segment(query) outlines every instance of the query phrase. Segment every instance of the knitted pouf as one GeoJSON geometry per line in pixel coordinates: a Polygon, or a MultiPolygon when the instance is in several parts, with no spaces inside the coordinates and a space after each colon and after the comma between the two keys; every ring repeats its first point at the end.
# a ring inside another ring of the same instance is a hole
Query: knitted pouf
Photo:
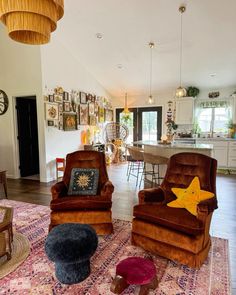
{"type": "Polygon", "coordinates": [[[61,283],[66,284],[73,284],[78,283],[82,281],[88,277],[90,273],[90,258],[96,250],[98,244],[98,240],[97,235],[94,229],[90,226],[85,224],[71,223],[68,223],[55,226],[49,233],[45,243],[45,251],[48,257],[51,261],[55,262],[55,268],[56,276],[61,283]]]}

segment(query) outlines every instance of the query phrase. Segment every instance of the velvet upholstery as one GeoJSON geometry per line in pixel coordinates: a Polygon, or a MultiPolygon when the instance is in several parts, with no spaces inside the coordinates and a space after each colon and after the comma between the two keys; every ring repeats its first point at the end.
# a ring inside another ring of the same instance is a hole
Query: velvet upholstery
{"type": "Polygon", "coordinates": [[[76,222],[84,224],[90,224],[96,230],[97,234],[109,234],[113,231],[111,211],[112,201],[112,194],[114,190],[114,187],[108,178],[105,160],[105,156],[103,153],[95,151],[77,151],[67,155],[66,160],[66,165],[64,175],[62,181],[59,182],[52,186],[51,190],[52,196],[52,200],[50,204],[51,212],[51,222],[49,228],[50,231],[56,225],[69,222],[71,223],[76,222]],[[68,191],[70,180],[70,176],[72,168],[93,168],[99,170],[99,175],[97,195],[88,196],[68,195],[68,191]]]}
{"type": "Polygon", "coordinates": [[[210,224],[213,211],[217,209],[216,186],[216,175],[217,161],[210,157],[201,154],[193,153],[180,153],[172,156],[169,161],[165,177],[160,187],[151,189],[145,189],[139,192],[139,204],[134,207],[132,227],[132,244],[140,246],[149,251],[195,268],[199,268],[207,257],[211,242],[209,232],[210,224]],[[186,209],[180,208],[172,208],[165,205],[169,202],[176,199],[175,195],[172,193],[171,188],[176,187],[184,188],[188,186],[196,175],[200,178],[201,189],[214,193],[215,197],[201,202],[197,205],[197,216],[190,214],[186,209]]]}

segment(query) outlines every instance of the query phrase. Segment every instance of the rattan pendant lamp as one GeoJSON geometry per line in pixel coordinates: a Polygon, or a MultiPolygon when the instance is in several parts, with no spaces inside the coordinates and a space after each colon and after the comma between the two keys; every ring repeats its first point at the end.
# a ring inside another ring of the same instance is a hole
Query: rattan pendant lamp
{"type": "Polygon", "coordinates": [[[15,41],[22,43],[33,45],[39,45],[47,43],[50,41],[50,36],[51,32],[55,31],[57,27],[57,21],[63,17],[64,11],[64,0],[0,0],[0,19],[7,28],[8,30],[9,37],[15,41]]]}

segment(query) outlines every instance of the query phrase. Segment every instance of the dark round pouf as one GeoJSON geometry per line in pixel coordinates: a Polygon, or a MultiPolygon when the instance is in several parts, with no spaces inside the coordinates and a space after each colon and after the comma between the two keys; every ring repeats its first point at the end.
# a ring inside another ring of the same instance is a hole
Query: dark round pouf
{"type": "Polygon", "coordinates": [[[71,223],[68,223],[55,226],[49,233],[45,243],[45,251],[49,259],[55,263],[56,276],[61,283],[66,284],[73,284],[78,283],[82,281],[88,277],[90,273],[90,258],[96,250],[98,244],[98,240],[97,235],[94,229],[90,226],[85,224],[71,223]]]}

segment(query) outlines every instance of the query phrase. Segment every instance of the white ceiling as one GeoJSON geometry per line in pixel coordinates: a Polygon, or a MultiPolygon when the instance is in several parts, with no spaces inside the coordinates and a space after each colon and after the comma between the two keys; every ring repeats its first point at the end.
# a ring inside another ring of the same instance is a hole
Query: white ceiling
{"type": "MultiPolygon", "coordinates": [[[[53,34],[55,38],[66,46],[70,51],[104,87],[112,96],[122,96],[126,91],[131,95],[148,94],[149,88],[150,50],[148,44],[152,40],[156,45],[153,51],[153,93],[174,89],[179,85],[179,51],[180,29],[180,14],[177,8],[184,3],[177,0],[65,0],[65,14],[63,19],[59,22],[57,31],[53,34]],[[103,33],[103,39],[96,39],[96,33],[103,33]],[[117,64],[122,64],[122,69],[117,68],[117,64]]],[[[236,85],[236,0],[190,0],[183,2],[187,5],[187,9],[183,16],[183,86],[196,86],[200,88],[218,88],[236,85]],[[211,77],[211,73],[217,76],[211,77]]]]}

